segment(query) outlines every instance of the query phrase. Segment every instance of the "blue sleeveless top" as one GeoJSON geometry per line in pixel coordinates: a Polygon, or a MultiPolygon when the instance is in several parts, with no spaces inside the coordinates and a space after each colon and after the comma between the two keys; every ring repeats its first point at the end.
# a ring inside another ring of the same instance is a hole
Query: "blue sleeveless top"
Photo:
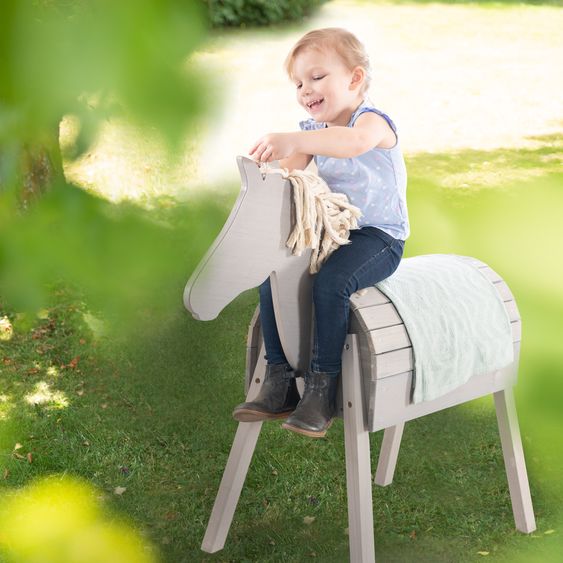
{"type": "MultiPolygon", "coordinates": [[[[363,215],[358,222],[359,226],[374,226],[386,232],[395,238],[405,240],[410,234],[406,197],[407,173],[398,139],[396,144],[390,149],[375,147],[356,157],[350,158],[338,158],[314,155],[314,159],[318,169],[318,174],[325,181],[332,191],[346,194],[350,202],[361,210],[363,215]]],[[[385,118],[397,136],[396,126],[386,114],[373,107],[366,98],[353,113],[346,127],[352,127],[359,116],[365,112],[374,112],[385,118]]],[[[300,128],[305,131],[325,128],[327,124],[310,119],[300,122],[300,128]]]]}

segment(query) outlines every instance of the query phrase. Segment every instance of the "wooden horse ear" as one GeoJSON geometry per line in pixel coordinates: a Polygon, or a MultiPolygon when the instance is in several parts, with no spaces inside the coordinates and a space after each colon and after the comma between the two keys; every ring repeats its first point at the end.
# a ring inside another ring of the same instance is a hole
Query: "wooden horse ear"
{"type": "Polygon", "coordinates": [[[264,179],[260,171],[259,164],[255,161],[246,157],[240,156],[236,156],[237,163],[242,182],[244,186],[250,185],[254,183],[262,182],[264,179]]]}

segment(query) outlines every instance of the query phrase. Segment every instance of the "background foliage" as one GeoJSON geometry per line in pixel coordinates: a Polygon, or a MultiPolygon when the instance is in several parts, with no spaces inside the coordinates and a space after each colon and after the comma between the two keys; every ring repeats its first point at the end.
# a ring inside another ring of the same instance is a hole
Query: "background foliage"
{"type": "Polygon", "coordinates": [[[131,204],[113,205],[69,183],[64,177],[58,132],[63,116],[74,116],[79,128],[73,145],[66,148],[65,159],[78,158],[91,148],[101,127],[115,118],[127,119],[142,131],[159,136],[168,144],[170,163],[177,157],[181,144],[214,97],[204,89],[204,80],[189,63],[188,55],[204,39],[206,25],[204,12],[200,3],[175,0],[97,0],[93,2],[5,0],[0,7],[0,293],[21,311],[35,310],[49,303],[48,285],[62,279],[79,287],[90,306],[123,324],[134,317],[143,302],[152,302],[155,311],[179,298],[177,287],[173,294],[164,285],[176,276],[184,277],[190,268],[190,252],[206,239],[198,232],[209,224],[213,205],[202,201],[185,209],[190,220],[173,227],[131,204]]]}
{"type": "Polygon", "coordinates": [[[326,0],[281,0],[274,2],[266,0],[204,0],[208,5],[210,23],[215,27],[258,26],[270,25],[286,21],[297,21],[308,15],[326,0]]]}

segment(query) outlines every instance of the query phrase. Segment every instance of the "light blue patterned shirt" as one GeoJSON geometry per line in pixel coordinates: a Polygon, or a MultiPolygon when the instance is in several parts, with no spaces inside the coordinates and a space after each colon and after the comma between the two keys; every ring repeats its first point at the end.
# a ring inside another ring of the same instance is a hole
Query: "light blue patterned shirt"
{"type": "MultiPolygon", "coordinates": [[[[396,144],[389,149],[375,147],[356,157],[350,158],[338,158],[314,155],[314,159],[318,169],[319,176],[325,181],[332,191],[346,194],[350,202],[361,210],[363,215],[359,220],[359,226],[374,226],[386,232],[395,238],[405,240],[410,234],[406,197],[407,176],[405,165],[398,139],[396,144]]],[[[359,115],[365,112],[374,112],[384,117],[398,137],[395,125],[389,116],[372,106],[369,100],[365,99],[353,113],[347,126],[352,127],[359,115]]],[[[302,130],[314,130],[325,128],[327,124],[310,119],[299,122],[302,130]]]]}

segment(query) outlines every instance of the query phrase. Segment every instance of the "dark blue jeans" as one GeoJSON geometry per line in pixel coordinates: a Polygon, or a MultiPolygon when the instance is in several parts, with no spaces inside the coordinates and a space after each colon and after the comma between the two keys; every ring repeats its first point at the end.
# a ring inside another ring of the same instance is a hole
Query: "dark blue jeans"
{"type": "MultiPolygon", "coordinates": [[[[404,249],[404,241],[396,239],[383,231],[374,227],[365,227],[350,231],[350,244],[342,246],[332,253],[313,280],[313,297],[315,321],[314,347],[310,370],[336,375],[340,372],[342,352],[348,329],[349,313],[349,299],[352,293],[375,284],[390,276],[399,265],[404,249]]],[[[275,321],[269,277],[260,287],[260,314],[266,352],[266,359],[269,364],[278,364],[287,363],[280,340],[275,321]]]]}

